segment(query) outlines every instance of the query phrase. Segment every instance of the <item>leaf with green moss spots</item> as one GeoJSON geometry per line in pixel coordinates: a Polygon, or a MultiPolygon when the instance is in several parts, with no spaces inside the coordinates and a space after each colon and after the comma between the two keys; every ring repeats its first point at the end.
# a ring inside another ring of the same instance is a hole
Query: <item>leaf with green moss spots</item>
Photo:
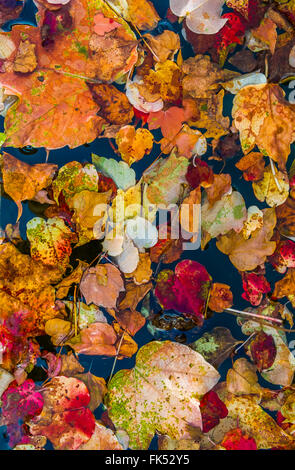
{"type": "Polygon", "coordinates": [[[72,161],[63,166],[59,171],[56,179],[52,182],[53,194],[54,199],[58,204],[58,199],[61,192],[62,192],[67,203],[75,194],[84,190],[93,191],[98,191],[98,175],[94,165],[90,164],[86,164],[83,168],[83,165],[76,161],[72,161]]]}
{"type": "Polygon", "coordinates": [[[185,177],[189,163],[188,158],[177,156],[176,152],[173,150],[168,158],[160,158],[149,170],[145,172],[143,179],[147,185],[146,194],[148,201],[152,204],[161,204],[168,205],[177,203],[183,193],[183,188],[187,181],[185,177]]]}
{"type": "Polygon", "coordinates": [[[233,229],[238,232],[242,229],[247,213],[245,202],[240,192],[234,191],[231,194],[223,196],[219,201],[215,202],[211,207],[206,195],[202,205],[202,230],[208,232],[212,238],[213,238],[226,233],[233,229]]]}
{"type": "Polygon", "coordinates": [[[117,429],[124,429],[128,434],[130,439],[129,444],[130,449],[147,449],[156,431],[167,435],[173,439],[189,439],[190,435],[187,429],[187,424],[196,427],[202,427],[202,420],[199,405],[199,398],[213,388],[220,378],[219,374],[201,355],[187,346],[169,341],[155,341],[147,344],[140,349],[137,354],[135,367],[130,370],[122,370],[116,373],[109,385],[106,403],[109,415],[117,429]]]}
{"type": "Polygon", "coordinates": [[[226,328],[222,327],[215,327],[212,331],[204,333],[202,337],[197,340],[189,345],[192,349],[202,355],[206,361],[207,361],[216,368],[218,369],[221,364],[228,358],[235,348],[240,342],[235,339],[231,334],[230,330],[226,328]]]}
{"type": "Polygon", "coordinates": [[[30,242],[31,257],[49,266],[57,266],[62,270],[66,269],[69,262],[69,257],[72,251],[71,244],[76,240],[76,236],[65,224],[63,220],[57,217],[47,219],[47,221],[41,218],[37,217],[30,220],[27,224],[27,237],[30,242]]]}

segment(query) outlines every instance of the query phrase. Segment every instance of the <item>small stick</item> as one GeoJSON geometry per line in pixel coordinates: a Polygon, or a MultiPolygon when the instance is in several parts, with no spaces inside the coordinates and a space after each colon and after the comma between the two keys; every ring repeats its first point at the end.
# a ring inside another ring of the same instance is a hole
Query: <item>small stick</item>
{"type": "Polygon", "coordinates": [[[248,342],[251,338],[252,337],[257,333],[255,332],[253,332],[238,348],[234,351],[234,355],[235,354],[248,342]]]}
{"type": "Polygon", "coordinates": [[[270,163],[273,176],[277,187],[280,193],[282,193],[283,190],[282,189],[276,176],[274,164],[271,158],[270,159],[270,163]]]}
{"type": "Polygon", "coordinates": [[[74,298],[73,302],[74,308],[74,321],[75,337],[78,335],[78,331],[77,316],[77,307],[76,303],[77,297],[77,285],[75,285],[74,292],[74,298]]]}
{"type": "Polygon", "coordinates": [[[124,330],[120,340],[117,352],[116,353],[116,354],[112,368],[110,376],[108,382],[108,386],[112,378],[114,371],[115,367],[118,357],[122,343],[124,336],[125,332],[124,330]]]}
{"type": "Polygon", "coordinates": [[[250,312],[241,311],[236,309],[229,308],[224,310],[225,312],[243,315],[244,316],[248,316],[264,320],[266,320],[274,322],[281,324],[284,322],[280,319],[275,318],[263,315],[261,315],[250,312]]]}

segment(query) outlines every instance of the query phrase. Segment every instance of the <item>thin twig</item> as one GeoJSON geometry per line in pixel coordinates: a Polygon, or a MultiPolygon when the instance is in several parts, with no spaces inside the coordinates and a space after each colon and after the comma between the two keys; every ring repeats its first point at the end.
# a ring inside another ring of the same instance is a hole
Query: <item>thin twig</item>
{"type": "Polygon", "coordinates": [[[125,332],[124,330],[120,340],[117,352],[116,353],[116,354],[112,368],[108,382],[108,386],[112,378],[118,357],[122,343],[124,336],[125,332]]]}
{"type": "Polygon", "coordinates": [[[276,184],[276,185],[280,193],[282,193],[283,190],[282,189],[278,180],[276,176],[275,167],[273,162],[271,158],[270,159],[271,170],[276,184]]]}
{"type": "Polygon", "coordinates": [[[283,320],[267,316],[263,315],[256,314],[251,312],[242,311],[235,309],[229,308],[224,310],[226,311],[224,312],[232,313],[236,313],[243,316],[248,316],[264,320],[266,320],[274,322],[281,324],[283,323],[283,320]]]}

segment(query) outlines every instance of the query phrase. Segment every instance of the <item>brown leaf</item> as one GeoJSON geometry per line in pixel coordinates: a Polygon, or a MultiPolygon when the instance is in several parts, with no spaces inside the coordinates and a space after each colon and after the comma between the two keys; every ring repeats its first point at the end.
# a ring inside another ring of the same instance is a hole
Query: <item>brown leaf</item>
{"type": "Polygon", "coordinates": [[[99,265],[90,268],[85,272],[80,285],[80,289],[88,305],[91,303],[107,308],[116,308],[116,305],[119,293],[125,291],[123,280],[120,272],[116,267],[109,263],[103,265],[99,265]]]}
{"type": "Polygon", "coordinates": [[[32,199],[35,197],[40,190],[49,186],[51,182],[55,172],[58,168],[58,166],[54,164],[42,164],[30,165],[17,159],[11,155],[4,152],[0,157],[0,163],[2,171],[5,192],[14,200],[18,207],[18,214],[17,221],[21,217],[22,211],[21,201],[32,199]]]}
{"type": "Polygon", "coordinates": [[[14,72],[27,73],[32,72],[36,69],[37,65],[37,58],[35,52],[35,44],[31,43],[28,39],[20,42],[18,50],[16,56],[14,60],[13,67],[14,72]]]}
{"type": "Polygon", "coordinates": [[[142,285],[137,285],[131,282],[130,282],[126,284],[126,293],[124,297],[120,302],[118,306],[119,310],[126,310],[124,309],[136,310],[136,308],[138,304],[148,292],[152,289],[153,286],[152,281],[142,285]]]}
{"type": "Polygon", "coordinates": [[[263,210],[264,215],[263,222],[263,226],[252,232],[251,237],[246,240],[245,239],[242,233],[237,233],[232,230],[225,235],[219,236],[216,245],[219,250],[225,254],[227,254],[235,267],[240,271],[251,271],[266,261],[266,258],[274,252],[277,244],[271,240],[273,234],[273,230],[276,224],[276,217],[274,208],[263,210]]]}
{"type": "Polygon", "coordinates": [[[132,121],[134,113],[133,114],[133,109],[127,98],[125,94],[117,89],[114,85],[104,84],[99,84],[92,87],[91,86],[91,90],[95,101],[100,107],[99,115],[107,121],[112,124],[117,125],[121,125],[128,124],[132,121]]]}

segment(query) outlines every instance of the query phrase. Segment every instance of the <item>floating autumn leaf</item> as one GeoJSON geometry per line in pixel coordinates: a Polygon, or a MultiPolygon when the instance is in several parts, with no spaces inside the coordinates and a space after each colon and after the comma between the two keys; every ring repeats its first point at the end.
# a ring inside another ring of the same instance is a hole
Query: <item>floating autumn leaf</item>
{"type": "Polygon", "coordinates": [[[216,244],[218,249],[229,256],[230,260],[239,271],[251,271],[265,262],[266,258],[274,252],[276,247],[276,243],[271,241],[273,230],[276,224],[276,217],[274,209],[263,209],[263,226],[255,230],[246,241],[242,233],[235,233],[233,230],[227,234],[220,236],[216,244]]]}
{"type": "Polygon", "coordinates": [[[250,436],[242,432],[243,431],[239,428],[234,429],[234,430],[227,432],[222,441],[220,445],[226,450],[249,450],[254,451],[252,450],[257,450],[257,446],[255,440],[250,436]]]}
{"type": "Polygon", "coordinates": [[[211,310],[216,312],[221,313],[226,309],[231,307],[233,304],[233,295],[228,285],[220,283],[214,283],[210,292],[209,302],[208,305],[211,310]]]}
{"type": "Polygon", "coordinates": [[[183,157],[177,157],[176,153],[172,152],[168,158],[164,159],[159,159],[143,177],[144,181],[147,185],[146,194],[148,201],[152,204],[162,204],[167,205],[175,203],[179,200],[180,195],[182,191],[182,184],[186,182],[185,177],[189,163],[187,159],[183,157]]]}
{"type": "MultiPolygon", "coordinates": [[[[270,50],[272,54],[274,54],[277,40],[277,36],[276,25],[270,18],[264,18],[260,24],[259,27],[251,31],[251,33],[256,40],[258,40],[259,43],[266,44],[270,50]]],[[[251,42],[250,42],[248,47],[251,48],[250,46],[251,42]]]]}
{"type": "Polygon", "coordinates": [[[150,112],[148,119],[148,124],[150,131],[161,127],[162,136],[169,140],[174,139],[180,131],[185,120],[185,116],[184,109],[174,106],[172,106],[165,111],[161,110],[157,112],[150,112]]]}
{"type": "Polygon", "coordinates": [[[281,206],[276,207],[276,213],[278,222],[277,223],[277,228],[281,235],[292,239],[295,235],[295,220],[294,215],[295,201],[293,198],[289,197],[284,204],[280,205],[281,206]]]}
{"type": "Polygon", "coordinates": [[[191,439],[183,439],[179,440],[171,439],[169,436],[165,435],[159,435],[158,438],[158,450],[197,450],[201,449],[199,443],[191,439]]]}
{"type": "Polygon", "coordinates": [[[57,298],[61,299],[67,296],[70,288],[73,284],[79,284],[80,282],[85,269],[88,267],[88,264],[80,260],[79,259],[79,263],[77,267],[72,271],[70,275],[61,280],[55,287],[57,289],[56,294],[57,298]]]}
{"type": "Polygon", "coordinates": [[[246,358],[238,358],[233,364],[232,369],[228,370],[226,378],[226,384],[228,392],[237,395],[259,395],[263,393],[263,389],[259,384],[255,366],[248,362],[246,358]]]}
{"type": "Polygon", "coordinates": [[[51,337],[51,342],[56,346],[62,345],[69,337],[73,335],[73,331],[71,322],[59,318],[55,318],[47,321],[45,325],[45,333],[51,337]]]}
{"type": "Polygon", "coordinates": [[[186,429],[187,422],[196,427],[203,427],[198,398],[208,392],[219,380],[219,374],[212,366],[205,361],[203,357],[186,346],[168,341],[163,342],[155,341],[143,346],[138,352],[134,369],[128,370],[122,370],[116,373],[109,385],[106,403],[110,417],[117,428],[123,428],[128,434],[130,439],[129,444],[130,449],[147,449],[156,431],[168,435],[174,439],[184,439],[190,437],[186,429]]]}
{"type": "Polygon", "coordinates": [[[86,329],[81,330],[80,334],[78,338],[73,338],[66,343],[71,346],[77,354],[96,355],[101,355],[112,356],[116,355],[116,349],[115,345],[117,338],[117,336],[112,326],[104,322],[96,322],[89,325],[86,329]]]}
{"type": "MultiPolygon", "coordinates": [[[[262,377],[269,382],[277,385],[288,386],[292,383],[295,370],[295,359],[288,347],[286,337],[281,331],[279,333],[276,329],[266,325],[261,327],[259,324],[253,321],[249,321],[243,324],[242,329],[243,333],[249,335],[253,333],[259,332],[262,330],[266,335],[270,335],[272,336],[275,347],[276,354],[271,366],[261,371],[262,377]]],[[[265,341],[270,341],[262,334],[258,339],[256,349],[255,347],[255,342],[252,350],[250,346],[249,353],[251,358],[253,350],[253,361],[261,362],[261,366],[263,359],[259,359],[259,354],[263,355],[263,347],[265,347],[265,341]],[[261,351],[259,351],[259,347],[261,347],[261,351]]],[[[265,364],[267,367],[273,358],[274,353],[272,345],[269,350],[265,352],[265,364]]]]}
{"type": "Polygon", "coordinates": [[[206,139],[202,133],[198,129],[194,129],[190,128],[187,124],[183,124],[182,129],[176,136],[174,139],[170,140],[164,137],[160,142],[161,144],[161,150],[165,155],[171,152],[174,146],[176,146],[178,151],[179,155],[184,156],[189,159],[194,155],[201,156],[205,154],[207,150],[207,143],[206,139]]]}
{"type": "Polygon", "coordinates": [[[169,264],[179,259],[183,249],[182,245],[182,241],[180,237],[173,237],[173,234],[171,232],[171,226],[167,224],[161,224],[158,228],[158,233],[159,235],[157,243],[150,249],[150,253],[151,261],[155,263],[159,263],[160,261],[165,264],[169,264]]]}
{"type": "Polygon", "coordinates": [[[231,176],[228,174],[222,174],[216,175],[214,174],[213,184],[212,182],[211,186],[205,187],[205,190],[207,195],[207,199],[209,203],[210,208],[211,207],[219,200],[225,195],[230,192],[231,186],[231,176]]]}
{"type": "Polygon", "coordinates": [[[104,229],[107,217],[108,204],[110,201],[112,194],[111,190],[101,193],[95,193],[92,191],[85,190],[75,194],[71,199],[69,203],[69,206],[74,212],[72,219],[76,226],[76,232],[79,236],[79,240],[78,245],[82,245],[94,239],[102,239],[104,236],[104,229]]]}
{"type": "Polygon", "coordinates": [[[208,165],[206,162],[199,159],[195,159],[194,161],[190,163],[187,169],[186,178],[191,188],[194,189],[200,186],[205,187],[210,187],[213,182],[214,178],[213,170],[208,165]]]}
{"type": "Polygon", "coordinates": [[[239,160],[239,162],[235,165],[239,170],[243,171],[243,176],[246,181],[258,181],[262,179],[264,175],[264,171],[265,163],[264,158],[262,154],[258,152],[250,152],[239,160]]]}
{"type": "Polygon", "coordinates": [[[245,202],[241,194],[237,191],[233,191],[229,195],[225,195],[212,206],[211,208],[206,196],[202,205],[202,230],[206,231],[213,239],[219,235],[227,234],[230,230],[234,230],[236,232],[240,232],[246,218],[246,209],[245,202]]]}
{"type": "Polygon", "coordinates": [[[118,146],[118,150],[120,154],[122,159],[130,166],[135,162],[142,159],[146,153],[150,152],[153,146],[153,135],[146,129],[141,128],[136,130],[132,125],[128,126],[125,126],[120,129],[116,136],[116,142],[118,146]]]}
{"type": "Polygon", "coordinates": [[[95,426],[95,419],[92,413],[87,406],[90,401],[90,395],[85,384],[81,381],[73,377],[69,377],[60,376],[54,378],[45,386],[43,391],[44,405],[42,413],[36,418],[30,421],[30,432],[33,436],[40,435],[46,436],[52,443],[55,449],[60,450],[75,450],[87,442],[88,442],[94,432],[95,426]]]}
{"type": "Polygon", "coordinates": [[[182,70],[185,75],[182,82],[184,95],[199,99],[201,98],[208,99],[218,91],[220,87],[220,83],[231,79],[238,75],[236,72],[221,69],[211,61],[209,56],[199,54],[194,57],[191,57],[184,61],[182,65],[182,70]]]}
{"type": "Polygon", "coordinates": [[[94,17],[94,32],[100,36],[104,36],[104,34],[109,32],[115,29],[120,26],[120,23],[117,23],[116,21],[111,18],[107,18],[101,13],[97,13],[94,17]]]}
{"type": "Polygon", "coordinates": [[[242,232],[245,239],[248,239],[252,233],[259,229],[263,226],[263,212],[256,206],[250,206],[248,209],[247,214],[247,218],[244,222],[244,224],[242,232]]]}
{"type": "Polygon", "coordinates": [[[129,124],[132,120],[134,114],[133,109],[126,96],[123,92],[119,91],[115,86],[107,84],[99,84],[91,87],[92,94],[95,101],[100,107],[99,115],[108,122],[112,124],[119,125],[129,124]]]}
{"type": "Polygon", "coordinates": [[[37,195],[40,190],[49,186],[58,167],[54,164],[42,164],[30,165],[17,159],[11,155],[4,152],[0,157],[0,164],[2,173],[5,192],[15,201],[18,207],[18,215],[17,219],[18,221],[22,214],[22,208],[21,201],[32,199],[37,195]]]}
{"type": "Polygon", "coordinates": [[[27,73],[32,72],[36,69],[38,64],[37,59],[35,52],[35,44],[31,43],[28,39],[20,42],[15,59],[13,65],[13,71],[20,73],[27,73]]]}
{"type": "Polygon", "coordinates": [[[280,299],[286,296],[294,306],[295,304],[295,298],[293,293],[294,291],[295,273],[295,269],[290,267],[284,277],[275,283],[275,287],[273,293],[273,298],[276,299],[280,299]]]}
{"type": "Polygon", "coordinates": [[[251,357],[260,372],[264,369],[269,369],[273,364],[275,360],[277,352],[276,347],[274,340],[272,336],[260,330],[251,341],[249,348],[251,357]]]}
{"type": "Polygon", "coordinates": [[[136,353],[138,349],[138,345],[137,344],[131,336],[123,329],[121,327],[118,322],[113,322],[113,327],[117,335],[116,350],[118,355],[118,359],[123,359],[126,357],[131,357],[136,353]]]}
{"type": "Polygon", "coordinates": [[[219,367],[231,354],[239,343],[231,334],[230,330],[226,328],[222,327],[215,327],[212,331],[204,333],[201,338],[190,344],[189,346],[204,357],[206,361],[213,365],[216,368],[220,368],[219,367]]]}
{"type": "Polygon", "coordinates": [[[262,202],[265,200],[268,205],[272,207],[281,205],[285,202],[289,195],[289,183],[288,176],[282,172],[275,169],[275,168],[270,165],[265,168],[263,176],[261,180],[253,182],[253,190],[255,195],[258,200],[262,202]]]}
{"type": "Polygon", "coordinates": [[[109,263],[101,265],[98,264],[96,267],[91,267],[85,272],[80,285],[81,292],[85,298],[87,304],[94,303],[95,305],[107,308],[116,308],[116,305],[119,293],[125,291],[123,280],[119,271],[116,267],[109,263]]]}
{"type": "Polygon", "coordinates": [[[285,273],[287,270],[287,268],[295,268],[295,242],[290,240],[283,239],[278,242],[276,249],[273,255],[269,259],[269,261],[276,270],[280,273],[285,273]]]}
{"type": "Polygon", "coordinates": [[[0,245],[0,267],[1,279],[0,288],[1,307],[0,312],[2,320],[14,316],[16,312],[21,312],[21,321],[23,325],[22,335],[28,336],[32,336],[44,333],[44,326],[46,321],[51,318],[55,317],[58,311],[55,305],[55,297],[54,288],[50,285],[59,281],[61,277],[61,273],[58,267],[47,266],[31,258],[30,256],[20,253],[16,247],[9,243],[0,245]]]}
{"type": "Polygon", "coordinates": [[[77,450],[87,451],[90,450],[123,450],[122,446],[119,442],[116,436],[112,430],[103,426],[100,422],[96,421],[95,424],[95,428],[94,432],[91,437],[87,443],[81,445],[77,450]]]}
{"type": "Polygon", "coordinates": [[[152,281],[144,284],[138,285],[132,282],[128,282],[125,287],[125,291],[126,293],[123,299],[119,303],[118,307],[120,311],[127,309],[136,310],[136,308],[139,303],[152,288],[153,286],[152,281]]]}
{"type": "Polygon", "coordinates": [[[160,303],[164,309],[174,309],[182,313],[186,316],[192,316],[197,323],[202,324],[204,319],[205,308],[212,279],[204,267],[196,261],[186,259],[177,264],[174,271],[166,269],[160,272],[157,278],[157,283],[155,293],[160,303]]]}
{"type": "Polygon", "coordinates": [[[30,379],[25,381],[22,385],[14,385],[10,384],[6,391],[2,394],[1,403],[2,412],[1,421],[1,425],[6,425],[10,438],[9,444],[12,448],[21,441],[24,434],[22,427],[22,424],[29,419],[40,414],[42,410],[44,402],[43,397],[36,387],[35,383],[30,379]]]}
{"type": "Polygon", "coordinates": [[[135,176],[135,171],[129,167],[127,163],[122,161],[118,162],[115,160],[102,157],[92,154],[92,159],[93,163],[98,171],[102,173],[106,176],[113,179],[113,180],[119,189],[126,190],[131,187],[135,186],[136,181],[135,176]]]}
{"type": "Polygon", "coordinates": [[[59,359],[61,360],[61,367],[59,373],[59,375],[69,377],[73,376],[80,373],[84,372],[84,368],[78,361],[72,352],[69,352],[71,353],[61,355],[59,359]]]}
{"type": "Polygon", "coordinates": [[[162,34],[155,36],[146,33],[145,37],[160,62],[164,62],[176,53],[180,48],[180,40],[178,35],[172,31],[168,30],[164,30],[162,34]]]}
{"type": "Polygon", "coordinates": [[[88,406],[91,411],[95,411],[102,402],[104,397],[107,392],[106,383],[104,378],[95,376],[89,372],[85,373],[75,373],[75,377],[85,383],[86,386],[90,394],[90,401],[88,406]]]}
{"type": "Polygon", "coordinates": [[[72,251],[71,244],[76,241],[76,236],[66,225],[62,219],[55,217],[46,221],[44,219],[36,217],[30,220],[27,224],[27,236],[30,243],[31,257],[40,261],[46,265],[53,266],[58,266],[63,271],[65,270],[69,262],[69,257],[72,251]]]}
{"type": "Polygon", "coordinates": [[[280,86],[275,84],[263,84],[261,85],[251,85],[241,89],[237,94],[234,99],[232,114],[236,128],[239,130],[241,143],[244,154],[248,153],[257,145],[261,153],[268,156],[278,163],[279,169],[284,170],[287,159],[290,153],[290,146],[295,138],[294,130],[291,124],[295,116],[295,109],[294,105],[287,102],[284,97],[284,93],[280,86]]]}
{"type": "Polygon", "coordinates": [[[72,148],[91,142],[99,135],[104,121],[96,113],[100,110],[92,99],[91,93],[83,80],[77,78],[65,76],[53,71],[36,71],[26,77],[22,76],[19,82],[13,73],[1,74],[0,84],[6,89],[13,88],[19,96],[19,101],[7,112],[5,120],[6,146],[15,147],[23,147],[29,145],[36,147],[45,147],[49,149],[57,149],[67,145],[72,148]]]}
{"type": "Polygon", "coordinates": [[[112,0],[112,4],[115,6],[116,10],[120,12],[124,19],[136,25],[139,30],[151,30],[155,28],[159,20],[160,19],[154,6],[151,1],[147,0],[127,0],[127,2],[123,2],[120,0],[112,0]]]}
{"type": "Polygon", "coordinates": [[[89,164],[83,165],[75,160],[66,164],[59,169],[57,177],[53,180],[52,187],[54,200],[58,203],[61,192],[65,199],[68,204],[74,195],[84,190],[93,191],[97,191],[99,178],[94,165],[89,164]]]}
{"type": "Polygon", "coordinates": [[[132,336],[134,336],[145,324],[145,319],[139,311],[133,310],[125,309],[127,310],[121,310],[118,312],[108,310],[109,313],[117,320],[118,324],[132,336]]]}
{"type": "MultiPolygon", "coordinates": [[[[157,62],[154,69],[150,69],[147,74],[142,77],[142,81],[136,82],[134,80],[134,86],[138,91],[141,97],[148,102],[152,102],[153,103],[159,100],[169,103],[173,103],[179,99],[181,95],[181,71],[177,64],[170,60],[168,60],[162,63],[157,62]]],[[[158,110],[151,109],[148,111],[157,111],[161,109],[161,106],[158,110]]]]}
{"type": "MultiPolygon", "coordinates": [[[[44,7],[39,4],[38,19],[38,25],[42,32],[42,46],[39,53],[39,60],[42,67],[61,70],[63,72],[74,74],[87,78],[98,78],[104,80],[114,80],[123,76],[127,73],[137,60],[137,56],[135,36],[127,23],[110,8],[106,2],[89,0],[72,0],[60,15],[59,10],[50,12],[44,7]],[[106,23],[110,19],[119,24],[116,28],[101,36],[95,32],[95,20],[97,14],[106,23]],[[76,33],[79,37],[77,41],[76,33]],[[74,30],[76,34],[72,35],[74,30]]],[[[18,31],[15,26],[13,30],[18,31]]],[[[22,27],[20,32],[24,32],[22,27]]]]}
{"type": "Polygon", "coordinates": [[[14,376],[4,369],[0,368],[0,399],[2,395],[3,394],[10,384],[10,383],[14,381],[14,376]]]}
{"type": "Polygon", "coordinates": [[[131,279],[135,284],[140,285],[149,281],[153,273],[152,269],[151,268],[151,259],[148,253],[139,253],[139,262],[136,269],[132,272],[128,274],[127,272],[124,277],[128,279],[132,278],[131,279]]]}
{"type": "Polygon", "coordinates": [[[221,9],[224,3],[224,0],[214,0],[209,2],[208,0],[203,1],[203,0],[192,1],[188,0],[170,0],[170,10],[176,15],[182,17],[186,16],[186,23],[189,29],[195,33],[202,34],[215,34],[226,24],[227,19],[220,18],[221,9]]]}
{"type": "Polygon", "coordinates": [[[243,298],[248,301],[254,306],[258,306],[261,302],[264,294],[270,292],[271,288],[269,283],[265,277],[261,275],[254,273],[242,273],[243,287],[244,291],[242,295],[243,298]]]}
{"type": "Polygon", "coordinates": [[[245,396],[234,396],[225,401],[229,414],[229,416],[239,420],[239,426],[241,430],[251,436],[255,441],[258,449],[268,449],[274,447],[279,447],[283,449],[294,449],[294,439],[285,432],[277,424],[257,403],[255,397],[245,396]]]}
{"type": "Polygon", "coordinates": [[[206,433],[219,424],[220,420],[224,418],[229,414],[226,407],[215,392],[211,390],[205,394],[202,398],[200,402],[200,407],[202,418],[202,422],[203,432],[206,433]]]}

